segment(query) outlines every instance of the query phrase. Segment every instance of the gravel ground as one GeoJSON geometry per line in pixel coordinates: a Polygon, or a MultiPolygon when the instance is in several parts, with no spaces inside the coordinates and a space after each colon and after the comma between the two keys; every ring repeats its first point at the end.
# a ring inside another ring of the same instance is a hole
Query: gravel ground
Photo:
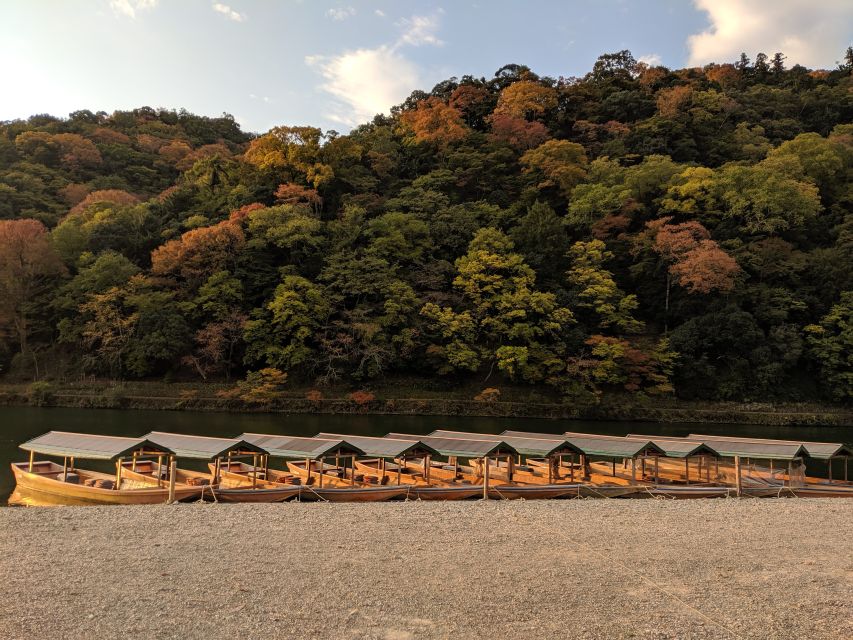
{"type": "Polygon", "coordinates": [[[472,637],[673,638],[853,638],[853,500],[744,499],[683,501],[617,500],[439,503],[227,505],[200,504],[141,507],[0,508],[0,638],[359,638],[387,639],[472,637]]]}

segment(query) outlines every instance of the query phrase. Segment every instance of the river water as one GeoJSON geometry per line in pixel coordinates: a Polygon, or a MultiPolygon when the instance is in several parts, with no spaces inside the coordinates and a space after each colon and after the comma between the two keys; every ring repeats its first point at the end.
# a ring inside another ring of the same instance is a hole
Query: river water
{"type": "MultiPolygon", "coordinates": [[[[200,412],[11,407],[0,407],[0,504],[4,504],[13,487],[13,478],[9,466],[11,462],[27,460],[28,454],[17,448],[22,442],[50,430],[60,430],[137,437],[153,430],[226,437],[233,437],[245,432],[312,436],[322,432],[382,436],[389,432],[424,434],[440,428],[487,433],[499,433],[506,429],[553,433],[572,431],[613,435],[636,433],[681,436],[696,433],[787,439],[830,441],[853,443],[853,428],[817,427],[773,427],[749,425],[620,422],[472,417],[285,414],[253,414],[200,412]]],[[[87,467],[108,469],[102,465],[86,462],[87,467]]],[[[181,461],[182,466],[196,467],[188,461],[181,461]]]]}

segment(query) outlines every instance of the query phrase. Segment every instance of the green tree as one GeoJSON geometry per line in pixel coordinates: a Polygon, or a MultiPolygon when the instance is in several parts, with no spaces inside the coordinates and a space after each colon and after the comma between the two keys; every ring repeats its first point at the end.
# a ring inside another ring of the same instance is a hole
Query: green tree
{"type": "Polygon", "coordinates": [[[853,292],[848,291],[842,293],[839,301],[819,322],[805,327],[806,338],[811,356],[817,364],[822,379],[826,384],[831,396],[837,400],[850,401],[853,397],[853,292]]]}

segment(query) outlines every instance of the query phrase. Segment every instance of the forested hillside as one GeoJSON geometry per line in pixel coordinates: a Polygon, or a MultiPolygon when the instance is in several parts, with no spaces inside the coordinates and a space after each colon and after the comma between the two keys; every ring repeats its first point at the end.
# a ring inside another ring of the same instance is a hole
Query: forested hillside
{"type": "Polygon", "coordinates": [[[351,384],[353,388],[377,388],[394,376],[482,381],[483,388],[509,383],[537,385],[570,401],[587,401],[609,392],[677,395],[686,399],[853,400],[853,49],[832,72],[785,67],[783,55],[677,71],[637,63],[628,51],[602,56],[584,78],[542,78],[523,65],[506,65],[491,78],[451,78],[345,135],[306,126],[279,126],[260,136],[243,133],[231,117],[211,118],[148,107],[111,114],[78,110],[65,119],[44,115],[0,124],[0,373],[11,379],[79,379],[83,376],[217,380],[286,373],[292,385],[351,384]]]}

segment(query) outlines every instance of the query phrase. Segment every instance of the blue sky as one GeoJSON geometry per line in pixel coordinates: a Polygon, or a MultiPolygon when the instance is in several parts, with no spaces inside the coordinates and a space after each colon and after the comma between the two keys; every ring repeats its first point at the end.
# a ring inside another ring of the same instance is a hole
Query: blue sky
{"type": "Polygon", "coordinates": [[[853,2],[846,0],[449,0],[443,2],[326,0],[6,0],[0,3],[0,54],[5,70],[0,101],[0,121],[46,112],[62,116],[78,108],[109,111],[143,106],[182,108],[205,115],[233,114],[248,131],[264,131],[277,124],[308,124],[344,131],[401,101],[414,89],[428,89],[445,77],[467,75],[491,77],[500,66],[512,62],[526,64],[542,76],[584,75],[601,53],[628,48],[638,57],[674,68],[736,59],[740,52],[786,52],[789,62],[816,68],[832,68],[853,39],[853,2]]]}

